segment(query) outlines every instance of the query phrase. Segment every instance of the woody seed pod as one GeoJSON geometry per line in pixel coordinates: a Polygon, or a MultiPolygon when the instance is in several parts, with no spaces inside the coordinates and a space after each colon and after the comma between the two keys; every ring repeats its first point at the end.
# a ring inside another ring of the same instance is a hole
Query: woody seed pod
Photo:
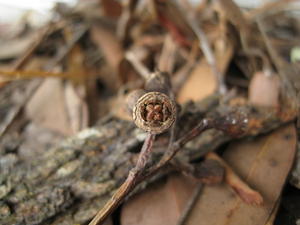
{"type": "Polygon", "coordinates": [[[161,133],[169,129],[174,122],[176,117],[176,106],[174,102],[166,95],[160,92],[148,92],[139,98],[133,109],[133,119],[136,125],[140,128],[148,132],[155,134],[161,133]]]}

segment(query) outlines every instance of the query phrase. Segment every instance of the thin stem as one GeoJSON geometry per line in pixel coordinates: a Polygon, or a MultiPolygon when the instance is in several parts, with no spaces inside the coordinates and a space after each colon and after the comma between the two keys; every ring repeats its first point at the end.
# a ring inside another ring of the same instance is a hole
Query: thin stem
{"type": "Polygon", "coordinates": [[[193,45],[186,62],[174,75],[172,81],[173,87],[172,89],[174,94],[176,95],[183,85],[188,78],[191,74],[192,69],[195,67],[197,59],[197,54],[198,46],[194,45],[193,45]]]}
{"type": "Polygon", "coordinates": [[[126,180],[114,194],[111,198],[105,205],[96,215],[93,219],[89,224],[90,225],[98,225],[102,224],[111,213],[116,209],[129,193],[133,190],[137,183],[137,181],[145,169],[150,157],[153,143],[155,139],[155,134],[148,133],[148,135],[144,143],[140,153],[139,156],[136,166],[130,171],[128,176],[126,180]]]}
{"type": "Polygon", "coordinates": [[[189,132],[185,135],[172,144],[167,150],[158,163],[149,170],[144,176],[147,177],[151,176],[168,163],[175,155],[185,144],[199,135],[204,131],[211,128],[211,124],[209,119],[203,119],[202,121],[189,132]]]}
{"type": "Polygon", "coordinates": [[[227,90],[224,80],[224,76],[218,68],[217,66],[216,59],[210,45],[206,35],[199,25],[196,21],[197,21],[194,14],[192,13],[187,16],[187,20],[189,24],[193,30],[199,41],[199,46],[203,53],[207,61],[211,68],[213,74],[214,74],[218,84],[218,92],[221,94],[225,94],[227,90]]]}
{"type": "Polygon", "coordinates": [[[146,80],[149,78],[150,74],[150,72],[146,66],[137,58],[136,54],[131,51],[128,51],[125,55],[125,57],[132,65],[139,74],[140,76],[146,80]]]}
{"type": "Polygon", "coordinates": [[[123,1],[122,13],[118,22],[117,27],[117,35],[122,41],[126,40],[127,36],[128,36],[128,32],[130,25],[130,21],[132,20],[134,12],[138,3],[138,0],[125,0],[127,1],[123,1]]]}
{"type": "Polygon", "coordinates": [[[193,193],[185,207],[184,210],[181,215],[177,224],[178,225],[184,225],[194,206],[201,192],[203,185],[204,184],[199,183],[195,188],[194,192],[193,193]]]}
{"type": "Polygon", "coordinates": [[[158,70],[161,71],[165,72],[172,73],[173,70],[175,65],[175,57],[177,49],[177,47],[172,38],[170,35],[167,35],[164,41],[161,54],[160,55],[158,62],[158,70]]]}
{"type": "MultiPolygon", "coordinates": [[[[175,119],[170,131],[170,137],[168,147],[168,149],[170,149],[175,140],[176,136],[177,119],[175,116],[175,119]]],[[[172,87],[170,87],[169,92],[169,96],[171,99],[172,100],[175,102],[176,102],[175,95],[172,89],[172,87]]]]}

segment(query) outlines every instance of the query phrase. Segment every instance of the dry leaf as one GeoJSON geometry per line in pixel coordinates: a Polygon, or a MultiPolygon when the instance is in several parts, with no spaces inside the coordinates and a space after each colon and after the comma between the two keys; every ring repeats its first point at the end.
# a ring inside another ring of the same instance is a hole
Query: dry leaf
{"type": "Polygon", "coordinates": [[[133,197],[130,201],[126,203],[122,210],[121,217],[121,224],[124,225],[160,225],[165,224],[172,225],[176,225],[186,204],[189,200],[189,198],[193,193],[194,187],[195,189],[197,183],[190,178],[185,177],[181,175],[173,175],[169,177],[167,182],[157,184],[149,188],[143,192],[133,197]]]}
{"type": "Polygon", "coordinates": [[[254,190],[238,176],[226,162],[220,157],[215,153],[208,153],[205,158],[217,160],[218,162],[224,166],[225,172],[225,181],[239,196],[245,203],[255,205],[257,206],[263,204],[263,199],[259,192],[258,192],[254,190]]]}
{"type": "Polygon", "coordinates": [[[124,53],[122,47],[120,43],[110,30],[105,28],[102,26],[93,26],[91,29],[92,40],[93,40],[103,54],[104,56],[111,68],[116,70],[118,68],[119,64],[123,58],[124,53]]]}
{"type": "Polygon", "coordinates": [[[177,219],[181,216],[182,212],[185,208],[186,204],[190,199],[190,197],[193,194],[194,190],[197,186],[198,182],[197,182],[193,179],[189,177],[186,177],[182,175],[173,175],[168,178],[168,181],[166,189],[172,196],[175,203],[177,207],[177,211],[178,215],[177,219]]]}
{"type": "MultiPolygon", "coordinates": [[[[215,91],[217,87],[216,78],[212,72],[211,68],[206,61],[202,60],[194,69],[189,77],[181,88],[178,93],[177,100],[180,104],[190,100],[197,101],[202,99],[210,95],[215,91]]],[[[217,51],[216,58],[216,62],[217,60],[219,70],[224,74],[225,69],[226,70],[229,63],[233,55],[233,49],[231,45],[228,45],[225,51],[222,55],[217,51]]]]}
{"type": "Polygon", "coordinates": [[[65,93],[66,105],[70,126],[74,134],[81,130],[88,127],[88,109],[87,104],[84,99],[85,95],[85,91],[83,86],[78,86],[76,87],[72,85],[72,84],[68,82],[65,86],[65,93]]]}
{"type": "Polygon", "coordinates": [[[214,76],[211,71],[211,69],[209,65],[203,60],[195,67],[195,68],[180,90],[178,94],[177,100],[179,103],[183,103],[188,101],[190,100],[197,101],[206,97],[212,94],[215,90],[217,86],[215,77],[214,76]]]}
{"type": "Polygon", "coordinates": [[[260,225],[268,223],[271,215],[276,206],[278,200],[282,189],[293,162],[296,146],[296,133],[294,124],[291,124],[284,127],[280,128],[268,135],[250,140],[242,140],[231,145],[225,153],[224,158],[228,163],[249,185],[257,190],[263,195],[264,201],[264,205],[260,207],[252,206],[245,203],[235,194],[225,184],[213,187],[208,186],[204,187],[202,194],[194,207],[186,224],[189,225],[235,225],[239,224],[244,225],[253,225],[258,224],[260,225]]]}
{"type": "Polygon", "coordinates": [[[272,212],[269,219],[268,218],[268,222],[264,225],[273,225],[274,223],[275,218],[276,220],[277,213],[279,209],[280,204],[280,200],[279,199],[276,203],[276,204],[273,211],[272,212]]]}
{"type": "Polygon", "coordinates": [[[35,122],[42,126],[58,132],[62,134],[68,135],[72,134],[72,133],[68,119],[68,115],[66,109],[65,101],[64,88],[61,80],[56,78],[46,78],[40,86],[26,106],[25,111],[28,117],[35,122]]]}

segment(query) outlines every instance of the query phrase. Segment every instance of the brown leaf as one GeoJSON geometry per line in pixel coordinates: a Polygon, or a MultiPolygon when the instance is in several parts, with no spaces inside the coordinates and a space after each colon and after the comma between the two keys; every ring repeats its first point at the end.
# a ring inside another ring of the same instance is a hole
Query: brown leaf
{"type": "Polygon", "coordinates": [[[91,29],[92,40],[93,40],[103,54],[108,63],[112,69],[116,70],[118,68],[119,64],[123,58],[124,52],[123,54],[123,49],[120,43],[117,39],[115,35],[110,30],[105,28],[105,27],[100,25],[98,26],[94,25],[91,29]]]}
{"type": "Polygon", "coordinates": [[[212,94],[216,88],[217,87],[216,80],[214,76],[211,72],[211,68],[210,67],[205,61],[201,61],[195,68],[191,73],[191,74],[182,87],[178,94],[178,95],[177,99],[179,103],[183,103],[188,101],[191,100],[196,101],[206,97],[212,94]]]}
{"type": "Polygon", "coordinates": [[[143,193],[139,194],[129,201],[124,207],[121,214],[121,224],[124,225],[162,225],[160,224],[176,225],[186,204],[189,200],[189,198],[192,194],[194,189],[196,186],[196,182],[190,178],[185,177],[181,175],[174,175],[169,177],[167,182],[157,184],[149,188],[145,191],[143,193]]]}
{"type": "MultiPolygon", "coordinates": [[[[217,86],[216,78],[212,72],[211,68],[206,61],[202,60],[194,69],[189,77],[181,88],[178,93],[177,100],[180,104],[190,100],[197,101],[202,99],[212,94],[216,90],[217,86]]],[[[218,68],[223,74],[227,67],[231,59],[233,54],[233,50],[232,45],[228,45],[224,52],[220,55],[218,51],[216,55],[216,60],[218,64],[218,68]]]]}
{"type": "Polygon", "coordinates": [[[225,181],[239,196],[245,203],[250,204],[256,205],[260,205],[263,203],[263,199],[259,192],[258,192],[254,190],[238,176],[226,162],[220,157],[215,153],[210,153],[206,154],[206,158],[211,159],[217,160],[218,162],[224,166],[225,172],[225,181]]]}
{"type": "Polygon", "coordinates": [[[296,134],[294,125],[290,124],[275,131],[268,135],[251,140],[242,140],[231,145],[225,153],[224,158],[233,169],[251,186],[257,190],[263,195],[264,201],[264,205],[260,207],[251,206],[245,203],[224,184],[213,187],[206,186],[192,211],[186,225],[208,225],[215,224],[222,225],[224,224],[229,225],[244,224],[242,225],[264,224],[268,223],[271,215],[275,208],[287,176],[293,163],[296,146],[296,134]]]}
{"type": "Polygon", "coordinates": [[[45,80],[38,89],[33,96],[30,101],[26,104],[25,111],[28,117],[33,121],[44,127],[48,128],[52,130],[57,131],[62,134],[68,135],[72,134],[66,110],[64,91],[63,85],[61,80],[56,78],[46,78],[45,80]]]}
{"type": "Polygon", "coordinates": [[[274,225],[274,222],[276,218],[277,214],[280,204],[280,200],[279,199],[276,203],[276,204],[273,211],[272,212],[268,221],[265,225],[274,225]]]}
{"type": "Polygon", "coordinates": [[[65,93],[66,105],[70,126],[74,134],[81,130],[88,127],[88,120],[89,122],[88,113],[88,108],[87,104],[85,100],[85,91],[83,86],[74,86],[70,83],[66,83],[65,88],[65,93]]]}

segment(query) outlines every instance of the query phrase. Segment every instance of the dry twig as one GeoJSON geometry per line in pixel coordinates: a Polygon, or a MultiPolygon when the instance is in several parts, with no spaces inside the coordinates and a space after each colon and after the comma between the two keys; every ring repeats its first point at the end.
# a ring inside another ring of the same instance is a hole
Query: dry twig
{"type": "Polygon", "coordinates": [[[105,205],[97,214],[94,218],[89,224],[90,225],[99,225],[104,222],[108,215],[110,215],[115,208],[119,206],[119,205],[124,199],[127,195],[129,193],[133,190],[141,175],[145,169],[150,157],[153,143],[155,138],[155,134],[148,133],[148,135],[144,142],[143,146],[140,153],[136,166],[130,171],[128,176],[126,180],[105,205]]]}
{"type": "Polygon", "coordinates": [[[218,92],[221,94],[225,94],[227,90],[224,79],[224,76],[218,68],[217,65],[216,59],[210,45],[206,35],[204,31],[201,29],[200,25],[196,23],[196,19],[195,15],[192,13],[187,16],[187,20],[189,24],[194,31],[199,41],[199,46],[203,53],[207,61],[210,66],[213,73],[214,74],[217,81],[218,87],[218,92]]]}
{"type": "Polygon", "coordinates": [[[131,170],[126,180],[106,204],[97,214],[94,218],[89,225],[99,225],[104,222],[108,215],[123,201],[127,194],[134,189],[134,187],[140,183],[148,177],[152,175],[168,163],[181,148],[183,146],[189,141],[201,134],[205,130],[210,128],[208,120],[204,119],[193,129],[191,131],[175,142],[172,143],[160,161],[152,168],[148,171],[144,171],[151,152],[151,148],[154,140],[154,135],[149,134],[143,145],[138,161],[135,168],[131,170]]]}

